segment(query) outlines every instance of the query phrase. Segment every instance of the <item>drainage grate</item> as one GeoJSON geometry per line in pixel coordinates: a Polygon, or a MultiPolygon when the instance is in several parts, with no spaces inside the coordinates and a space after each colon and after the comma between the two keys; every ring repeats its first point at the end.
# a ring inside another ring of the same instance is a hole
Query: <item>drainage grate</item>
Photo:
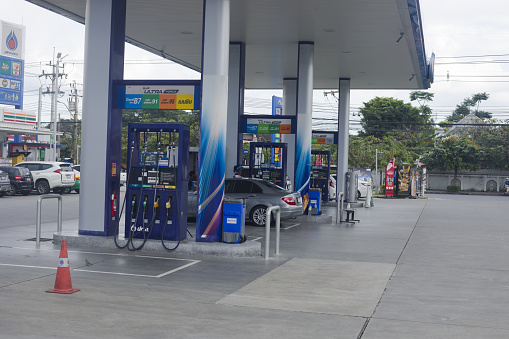
{"type": "MultiPolygon", "coordinates": [[[[42,242],[53,241],[53,239],[51,238],[40,238],[41,243],[42,242]]],[[[36,241],[36,238],[28,238],[30,239],[26,239],[25,241],[36,241]]]]}

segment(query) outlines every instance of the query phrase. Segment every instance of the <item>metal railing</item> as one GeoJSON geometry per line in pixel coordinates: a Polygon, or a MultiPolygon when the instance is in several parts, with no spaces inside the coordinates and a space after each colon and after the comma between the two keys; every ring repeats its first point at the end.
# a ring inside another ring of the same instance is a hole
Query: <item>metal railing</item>
{"type": "Polygon", "coordinates": [[[270,229],[271,217],[272,211],[276,211],[276,226],[275,224],[276,230],[276,238],[275,255],[279,254],[280,232],[280,206],[272,206],[267,209],[266,214],[266,223],[265,228],[266,226],[265,239],[265,259],[269,258],[270,235],[270,229]]]}
{"type": "Polygon", "coordinates": [[[336,220],[336,224],[338,224],[344,221],[343,210],[343,197],[344,193],[343,192],[339,192],[341,193],[338,193],[336,198],[337,202],[336,220]]]}
{"type": "Polygon", "coordinates": [[[62,232],[62,199],[61,195],[57,194],[45,194],[39,196],[37,202],[36,226],[36,245],[38,249],[40,246],[41,223],[41,213],[42,213],[41,209],[42,201],[43,199],[58,198],[58,213],[57,232],[62,232]]]}

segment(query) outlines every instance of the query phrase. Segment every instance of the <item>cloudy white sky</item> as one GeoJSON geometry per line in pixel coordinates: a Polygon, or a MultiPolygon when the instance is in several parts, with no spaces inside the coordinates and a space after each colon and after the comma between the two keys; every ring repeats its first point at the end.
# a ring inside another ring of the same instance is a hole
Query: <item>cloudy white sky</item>
{"type": "MultiPolygon", "coordinates": [[[[492,112],[495,118],[509,119],[509,25],[507,21],[509,10],[509,2],[505,0],[486,0],[482,2],[470,0],[421,0],[421,11],[426,51],[428,58],[433,51],[437,56],[435,70],[435,82],[429,91],[435,94],[435,99],[430,105],[433,110],[435,118],[441,121],[465,98],[484,91],[490,95],[489,100],[482,103],[481,108],[486,111],[492,112]]],[[[51,85],[50,80],[39,76],[43,70],[50,72],[52,68],[45,66],[53,57],[55,51],[67,56],[64,60],[66,64],[65,71],[68,75],[61,88],[66,93],[60,101],[66,102],[70,89],[69,84],[73,82],[82,83],[84,26],[65,18],[21,0],[0,0],[0,20],[26,25],[25,86],[24,108],[37,111],[38,89],[41,85],[51,85]]],[[[199,74],[127,44],[125,79],[199,79],[199,74]],[[144,59],[143,68],[139,65],[144,59]]],[[[247,91],[245,112],[262,114],[270,113],[271,95],[282,95],[282,91],[247,91]]],[[[376,96],[391,96],[409,102],[409,91],[364,91],[356,90],[351,92],[351,109],[353,113],[365,102],[376,96]]],[[[337,105],[331,97],[325,98],[322,91],[315,91],[314,100],[314,111],[337,113],[337,105]]],[[[49,121],[50,97],[43,99],[43,121],[49,121]]],[[[59,111],[63,119],[71,116],[64,105],[59,104],[59,111]]],[[[351,116],[352,128],[360,117],[351,116]]]]}

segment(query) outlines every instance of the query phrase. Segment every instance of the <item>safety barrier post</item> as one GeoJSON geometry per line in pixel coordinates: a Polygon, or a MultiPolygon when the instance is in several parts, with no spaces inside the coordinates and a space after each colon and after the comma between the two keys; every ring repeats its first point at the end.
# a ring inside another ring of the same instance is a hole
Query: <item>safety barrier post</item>
{"type": "Polygon", "coordinates": [[[272,211],[276,211],[276,240],[275,255],[279,254],[280,232],[280,206],[272,206],[267,209],[266,214],[266,221],[265,244],[265,259],[269,258],[270,235],[270,231],[271,215],[272,211]]]}
{"type": "Polygon", "coordinates": [[[42,211],[41,212],[42,199],[58,198],[58,213],[57,232],[62,232],[62,199],[61,195],[57,194],[45,194],[39,196],[37,202],[36,225],[36,247],[39,248],[40,246],[41,221],[41,217],[42,211]]]}
{"type": "Polygon", "coordinates": [[[338,224],[345,220],[343,220],[343,214],[343,212],[342,214],[343,206],[343,197],[344,193],[343,192],[339,192],[337,196],[337,203],[336,220],[336,224],[338,224]]]}

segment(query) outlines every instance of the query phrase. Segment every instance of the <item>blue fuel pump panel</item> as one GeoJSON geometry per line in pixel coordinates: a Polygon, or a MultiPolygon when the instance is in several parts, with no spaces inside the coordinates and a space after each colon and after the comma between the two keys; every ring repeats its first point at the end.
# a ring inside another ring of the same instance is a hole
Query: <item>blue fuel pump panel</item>
{"type": "Polygon", "coordinates": [[[241,200],[228,200],[223,202],[223,243],[239,243],[243,241],[245,234],[245,203],[241,200]]]}
{"type": "Polygon", "coordinates": [[[126,193],[125,237],[130,238],[166,240],[176,241],[185,239],[187,235],[187,199],[188,177],[187,165],[189,150],[189,126],[177,124],[129,124],[128,131],[128,163],[126,193]],[[167,161],[166,147],[173,148],[173,159],[167,161]],[[154,143],[158,145],[156,150],[147,150],[149,144],[153,147],[154,143]]]}
{"type": "Polygon", "coordinates": [[[321,188],[321,201],[325,203],[329,201],[330,170],[330,151],[311,150],[311,170],[310,187],[315,188],[321,188]]]}
{"type": "Polygon", "coordinates": [[[287,143],[282,143],[250,142],[249,161],[249,177],[261,179],[272,182],[281,187],[286,189],[286,182],[287,172],[286,168],[287,164],[287,143]]]}

